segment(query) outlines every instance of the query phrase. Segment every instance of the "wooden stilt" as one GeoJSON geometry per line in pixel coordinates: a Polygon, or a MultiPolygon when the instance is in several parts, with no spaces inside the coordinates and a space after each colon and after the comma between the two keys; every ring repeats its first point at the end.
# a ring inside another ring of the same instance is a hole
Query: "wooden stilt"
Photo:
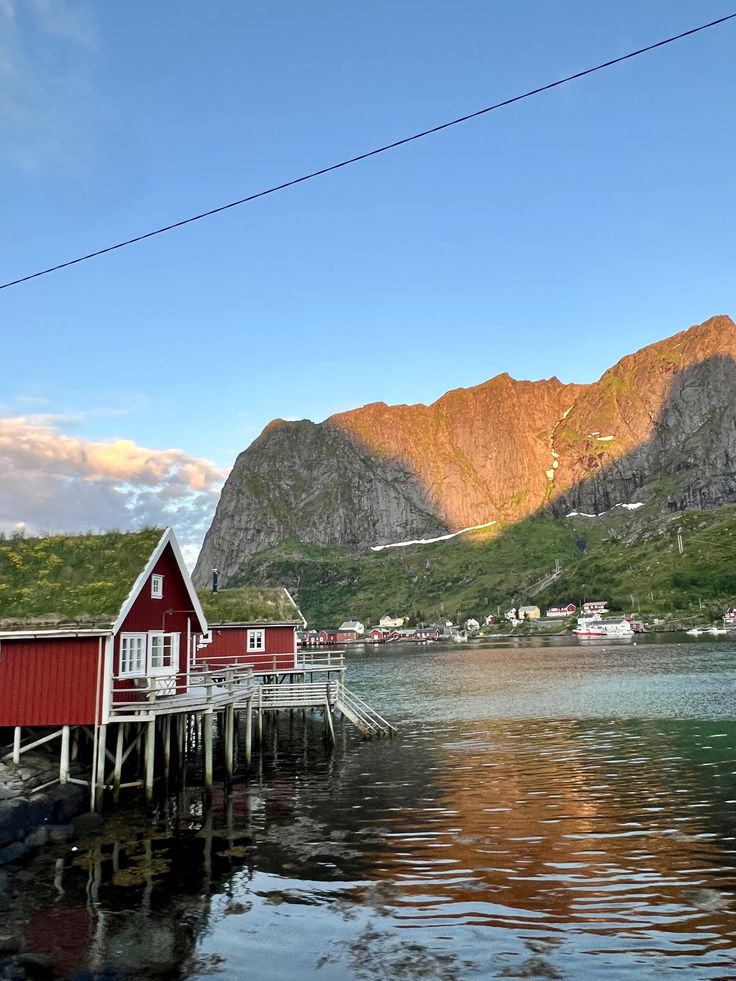
{"type": "Polygon", "coordinates": [[[18,765],[20,761],[21,736],[22,730],[20,726],[16,726],[14,729],[13,753],[12,760],[15,765],[18,765]]]}
{"type": "Polygon", "coordinates": [[[147,723],[148,728],[146,734],[145,759],[145,773],[144,780],[146,801],[149,803],[153,800],[153,795],[155,764],[155,736],[156,738],[155,719],[147,723]]]}
{"type": "Polygon", "coordinates": [[[70,764],[70,726],[65,724],[62,729],[60,757],[59,776],[59,780],[60,784],[64,784],[68,783],[70,764]]]}
{"type": "Polygon", "coordinates": [[[211,793],[213,782],[213,712],[208,712],[203,715],[202,721],[203,727],[204,759],[204,777],[205,789],[208,794],[211,793]]]}
{"type": "Polygon", "coordinates": [[[334,746],[335,744],[335,736],[331,708],[328,700],[325,705],[324,714],[325,738],[329,745],[334,746]]]}
{"type": "Polygon", "coordinates": [[[164,762],[164,776],[168,781],[170,770],[171,748],[171,716],[166,715],[161,722],[161,731],[163,748],[164,762]]]}
{"type": "Polygon", "coordinates": [[[113,781],[113,798],[116,804],[119,800],[123,758],[124,739],[126,726],[126,723],[118,723],[116,738],[116,746],[114,770],[113,781]]]}
{"type": "Polygon", "coordinates": [[[96,781],[94,790],[95,804],[95,811],[101,807],[104,793],[105,779],[106,739],[107,729],[107,725],[100,725],[98,731],[97,754],[96,781]]]}
{"type": "Polygon", "coordinates": [[[79,728],[75,726],[71,733],[71,747],[70,758],[72,762],[76,762],[78,758],[79,748],[79,728]]]}
{"type": "Polygon", "coordinates": [[[246,705],[245,743],[245,755],[246,765],[250,767],[252,756],[252,698],[248,698],[246,705]]]}
{"type": "Polygon", "coordinates": [[[234,709],[233,705],[227,705],[224,712],[225,734],[224,744],[225,764],[226,772],[228,780],[232,780],[234,765],[234,709]]]}
{"type": "Polygon", "coordinates": [[[188,718],[187,714],[179,714],[176,719],[177,755],[177,782],[179,789],[183,788],[186,770],[186,760],[187,730],[188,718]]]}

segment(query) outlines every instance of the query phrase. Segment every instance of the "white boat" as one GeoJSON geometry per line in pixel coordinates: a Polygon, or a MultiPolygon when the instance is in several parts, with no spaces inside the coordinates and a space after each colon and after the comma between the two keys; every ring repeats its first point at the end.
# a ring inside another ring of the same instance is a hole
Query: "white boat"
{"type": "Polygon", "coordinates": [[[590,616],[578,618],[576,627],[572,632],[573,636],[581,638],[624,638],[633,637],[634,631],[629,621],[623,619],[619,621],[605,621],[597,614],[590,616]]]}
{"type": "Polygon", "coordinates": [[[711,636],[724,635],[728,632],[725,628],[719,628],[715,626],[708,627],[702,626],[704,627],[695,627],[685,631],[689,635],[694,636],[713,635],[711,636]]]}

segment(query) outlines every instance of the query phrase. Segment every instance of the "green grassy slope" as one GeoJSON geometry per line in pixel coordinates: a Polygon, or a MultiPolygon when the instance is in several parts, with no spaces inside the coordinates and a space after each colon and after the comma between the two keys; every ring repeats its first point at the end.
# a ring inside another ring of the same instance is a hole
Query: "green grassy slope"
{"type": "Polygon", "coordinates": [[[699,598],[713,616],[736,599],[736,506],[728,505],[715,510],[662,514],[660,500],[633,512],[617,509],[600,518],[579,517],[556,519],[542,514],[499,530],[492,539],[466,535],[436,544],[388,549],[377,552],[307,546],[291,541],[251,559],[237,583],[270,583],[288,586],[311,625],[331,626],[349,617],[373,624],[386,612],[401,613],[429,622],[443,614],[455,620],[505,609],[513,603],[532,601],[541,607],[554,602],[603,598],[619,609],[639,608],[643,614],[692,615],[699,612],[699,598]],[[539,582],[552,571],[557,558],[564,572],[550,587],[539,589],[539,582]],[[681,557],[676,549],[676,531],[681,526],[686,550],[681,557]]]}

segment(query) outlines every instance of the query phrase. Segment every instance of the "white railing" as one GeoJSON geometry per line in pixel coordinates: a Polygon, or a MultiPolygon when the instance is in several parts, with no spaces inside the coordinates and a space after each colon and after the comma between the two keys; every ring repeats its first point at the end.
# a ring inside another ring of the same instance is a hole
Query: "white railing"
{"type": "Polygon", "coordinates": [[[324,707],[326,700],[330,704],[334,703],[337,691],[337,681],[328,683],[306,683],[256,686],[254,692],[254,707],[265,710],[317,707],[324,707]]]}
{"type": "Polygon", "coordinates": [[[248,665],[211,670],[193,669],[190,673],[180,672],[174,675],[153,675],[134,678],[118,675],[113,680],[111,708],[113,712],[126,711],[155,711],[157,707],[174,711],[179,707],[214,709],[244,698],[252,689],[252,670],[248,665]]]}
{"type": "Polygon", "coordinates": [[[298,652],[296,660],[297,667],[307,670],[344,670],[345,666],[345,651],[333,651],[322,649],[317,650],[303,651],[298,652]]]}
{"type": "Polygon", "coordinates": [[[207,655],[206,648],[195,655],[194,665],[197,669],[221,672],[230,667],[240,670],[247,668],[252,668],[253,672],[259,674],[275,674],[294,669],[296,662],[296,658],[293,652],[284,652],[272,654],[257,652],[243,652],[242,654],[213,656],[207,655]]]}

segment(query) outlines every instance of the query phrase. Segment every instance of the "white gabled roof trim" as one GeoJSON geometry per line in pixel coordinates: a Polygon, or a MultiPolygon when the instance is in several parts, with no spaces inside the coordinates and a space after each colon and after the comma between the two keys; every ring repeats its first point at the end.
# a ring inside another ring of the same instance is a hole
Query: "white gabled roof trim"
{"type": "Polygon", "coordinates": [[[296,610],[303,624],[304,629],[308,628],[307,627],[307,621],[302,612],[287,588],[286,587],[282,587],[288,599],[296,610]]]}
{"type": "Polygon", "coordinates": [[[194,612],[200,621],[204,633],[208,631],[207,621],[189,574],[172,527],[167,527],[143,570],[137,578],[130,591],[112,627],[112,633],[116,634],[120,629],[156,565],[167,545],[171,545],[173,553],[184,581],[194,612]]]}

